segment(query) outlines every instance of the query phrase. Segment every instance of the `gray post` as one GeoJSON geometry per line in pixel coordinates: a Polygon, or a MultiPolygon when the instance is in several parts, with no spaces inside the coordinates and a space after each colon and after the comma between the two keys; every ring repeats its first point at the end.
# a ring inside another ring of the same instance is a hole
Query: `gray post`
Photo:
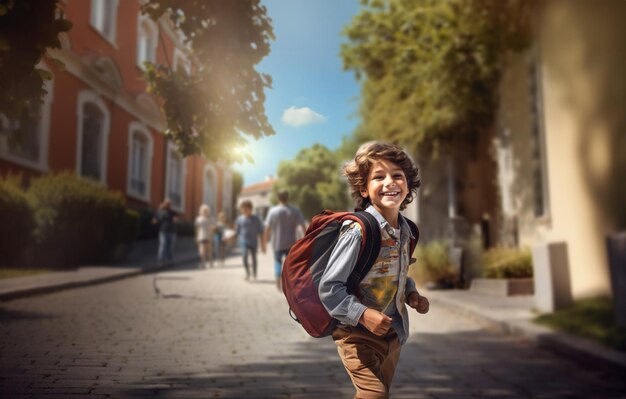
{"type": "Polygon", "coordinates": [[[626,232],[622,232],[607,236],[607,246],[611,279],[613,297],[615,309],[615,316],[617,325],[621,327],[626,327],[626,232]]]}
{"type": "Polygon", "coordinates": [[[534,246],[532,252],[533,262],[535,297],[535,305],[538,310],[542,312],[552,312],[570,306],[573,301],[572,297],[568,258],[567,251],[567,244],[563,242],[551,243],[541,244],[534,246]]]}

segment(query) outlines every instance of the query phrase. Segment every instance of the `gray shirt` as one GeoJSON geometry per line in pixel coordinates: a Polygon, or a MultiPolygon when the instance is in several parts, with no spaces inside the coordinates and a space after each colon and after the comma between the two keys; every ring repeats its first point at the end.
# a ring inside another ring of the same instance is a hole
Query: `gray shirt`
{"type": "MultiPolygon", "coordinates": [[[[391,226],[375,208],[370,206],[365,210],[375,216],[380,225],[383,243],[380,255],[370,271],[363,279],[360,285],[360,291],[365,292],[366,297],[357,297],[347,292],[346,282],[356,263],[360,248],[362,237],[360,225],[351,221],[344,222],[338,241],[330,256],[327,267],[322,275],[318,289],[320,300],[331,316],[339,320],[342,325],[357,326],[361,316],[368,307],[363,302],[372,302],[373,298],[367,296],[367,292],[372,292],[372,281],[380,277],[381,271],[392,259],[393,250],[391,244],[386,248],[385,241],[393,238],[395,234],[391,226]]],[[[383,311],[392,309],[392,328],[397,334],[401,343],[405,343],[408,335],[408,315],[405,303],[409,294],[417,291],[413,280],[407,276],[410,261],[409,246],[412,234],[407,222],[400,215],[400,239],[398,244],[397,257],[399,264],[397,268],[397,278],[392,278],[397,287],[394,293],[393,306],[382,309],[369,303],[370,307],[383,311]]]]}
{"type": "Polygon", "coordinates": [[[272,248],[276,251],[289,249],[296,242],[296,230],[299,225],[305,225],[304,217],[299,209],[291,205],[279,204],[270,209],[266,218],[265,225],[271,229],[271,234],[272,248]]]}

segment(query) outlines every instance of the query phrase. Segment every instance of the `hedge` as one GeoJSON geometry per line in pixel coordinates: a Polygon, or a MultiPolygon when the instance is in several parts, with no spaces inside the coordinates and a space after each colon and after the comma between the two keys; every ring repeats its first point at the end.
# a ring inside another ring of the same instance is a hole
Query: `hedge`
{"type": "Polygon", "coordinates": [[[124,200],[121,194],[107,190],[103,185],[70,173],[63,173],[55,175],[45,175],[32,180],[26,195],[34,212],[35,229],[34,233],[37,249],[34,260],[50,266],[62,266],[67,267],[107,261],[112,257],[117,245],[132,242],[136,237],[139,227],[139,216],[136,211],[125,209],[124,200]]]}
{"type": "Polygon", "coordinates": [[[0,264],[5,265],[13,265],[19,262],[24,248],[32,241],[33,219],[33,214],[28,202],[26,195],[15,181],[5,180],[0,180],[0,220],[2,220],[2,227],[0,230],[0,264]]]}

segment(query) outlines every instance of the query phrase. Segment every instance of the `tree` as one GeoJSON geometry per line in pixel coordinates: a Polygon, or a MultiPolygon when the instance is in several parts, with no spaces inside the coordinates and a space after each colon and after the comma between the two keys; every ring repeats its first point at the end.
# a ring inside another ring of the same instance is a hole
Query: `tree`
{"type": "Polygon", "coordinates": [[[343,33],[350,39],[341,49],[345,69],[354,71],[358,79],[362,80],[361,127],[366,136],[374,136],[401,144],[416,152],[436,151],[457,139],[470,138],[492,126],[496,102],[496,91],[506,51],[523,49],[529,42],[528,32],[532,1],[516,0],[363,0],[364,8],[343,33]]]}
{"type": "MultiPolygon", "coordinates": [[[[151,92],[161,97],[167,124],[166,136],[174,140],[183,155],[202,154],[209,160],[237,161],[244,157],[235,150],[246,142],[246,137],[258,138],[275,133],[264,111],[264,89],[272,86],[270,76],[258,73],[254,67],[270,52],[270,42],[274,37],[270,18],[259,0],[222,1],[218,0],[145,0],[141,10],[153,19],[168,18],[183,35],[195,67],[190,77],[183,70],[173,71],[171,65],[148,64],[145,75],[151,92]]],[[[21,119],[27,114],[33,101],[41,101],[45,93],[43,81],[51,78],[49,72],[35,68],[48,48],[60,48],[59,34],[70,29],[71,23],[64,18],[58,7],[59,0],[0,0],[0,112],[12,119],[21,119]]]]}
{"type": "Polygon", "coordinates": [[[48,71],[36,67],[48,48],[60,48],[59,34],[68,31],[71,27],[71,23],[64,18],[63,14],[57,11],[58,0],[0,0],[0,113],[11,119],[23,119],[30,112],[33,102],[40,101],[46,93],[44,87],[44,81],[51,79],[51,75],[48,71]]]}
{"type": "Polygon", "coordinates": [[[305,217],[309,218],[325,209],[343,210],[349,207],[349,197],[347,187],[340,174],[340,167],[341,161],[336,154],[321,144],[316,144],[309,148],[302,149],[294,159],[282,161],[278,168],[278,180],[273,189],[274,195],[280,190],[286,189],[289,193],[291,202],[299,206],[305,217]]]}
{"type": "Polygon", "coordinates": [[[264,89],[271,87],[271,76],[258,73],[254,67],[270,52],[270,40],[274,38],[271,22],[259,0],[222,1],[218,0],[149,0],[142,7],[142,11],[155,20],[164,17],[170,18],[175,27],[181,31],[194,61],[195,71],[190,75],[181,69],[173,72],[171,66],[147,64],[146,75],[150,91],[162,97],[167,123],[166,135],[174,140],[183,155],[202,154],[209,160],[221,159],[228,162],[241,160],[242,154],[234,150],[247,142],[246,136],[257,139],[275,133],[264,112],[264,89]]]}

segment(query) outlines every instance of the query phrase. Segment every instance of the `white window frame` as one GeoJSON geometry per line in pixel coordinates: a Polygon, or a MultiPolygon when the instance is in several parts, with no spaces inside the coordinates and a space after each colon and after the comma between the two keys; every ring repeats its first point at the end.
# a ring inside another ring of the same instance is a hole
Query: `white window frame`
{"type": "Polygon", "coordinates": [[[90,21],[91,26],[97,31],[108,41],[115,46],[116,40],[117,18],[117,13],[119,2],[119,0],[91,0],[90,21]],[[111,25],[109,34],[107,34],[104,26],[105,22],[105,15],[107,12],[111,13],[111,25]]]}
{"type": "Polygon", "coordinates": [[[137,39],[136,58],[137,66],[141,69],[145,68],[143,64],[145,61],[156,62],[157,49],[158,43],[158,28],[155,22],[148,17],[140,14],[138,17],[137,32],[137,39]],[[145,40],[145,48],[141,46],[145,40]]]}
{"type": "Polygon", "coordinates": [[[189,76],[191,73],[191,62],[184,52],[177,48],[175,48],[173,58],[173,70],[175,71],[181,66],[186,72],[189,76]]]}
{"type": "Polygon", "coordinates": [[[217,170],[212,163],[206,163],[203,169],[203,189],[202,193],[203,203],[208,205],[214,213],[217,211],[218,187],[219,187],[218,180],[218,175],[217,170]],[[211,179],[214,182],[211,185],[211,179]]]}
{"type": "MultiPolygon", "coordinates": [[[[41,112],[38,128],[39,142],[39,153],[37,161],[33,161],[22,157],[16,154],[12,153],[8,145],[7,137],[0,135],[0,158],[18,165],[22,166],[42,172],[49,172],[49,166],[48,162],[51,108],[54,96],[54,76],[52,80],[44,81],[44,87],[47,92],[43,99],[40,110],[41,112]]],[[[36,66],[50,72],[48,67],[43,63],[36,66]]],[[[9,123],[8,117],[0,114],[0,117],[4,119],[4,123],[9,123]]]]}
{"type": "Polygon", "coordinates": [[[177,148],[175,144],[168,140],[167,145],[166,160],[165,158],[166,166],[165,182],[164,193],[164,198],[169,198],[170,175],[171,155],[173,151],[177,153],[180,157],[181,163],[181,169],[180,176],[181,182],[180,186],[181,190],[180,194],[181,202],[180,207],[172,201],[172,209],[181,213],[184,213],[185,203],[185,190],[186,186],[185,182],[186,174],[186,161],[184,157],[179,153],[177,148]]]}
{"type": "Polygon", "coordinates": [[[108,145],[110,130],[110,126],[111,122],[109,109],[101,98],[94,92],[90,90],[84,90],[79,93],[77,104],[77,139],[76,162],[76,170],[78,175],[82,177],[82,155],[83,133],[83,115],[85,103],[91,103],[97,106],[104,116],[100,150],[101,164],[100,182],[106,185],[107,173],[107,167],[108,145]]]}
{"type": "MultiPolygon", "coordinates": [[[[551,206],[548,176],[548,168],[546,143],[544,114],[545,106],[543,100],[544,99],[542,65],[539,49],[535,47],[531,49],[530,53],[529,66],[533,66],[534,76],[529,76],[529,80],[532,79],[535,85],[536,104],[530,104],[535,109],[531,109],[531,128],[536,123],[537,131],[537,135],[533,136],[531,131],[531,139],[537,147],[539,153],[537,159],[532,160],[539,163],[539,172],[541,175],[541,185],[538,190],[541,190],[542,206],[543,212],[538,215],[535,212],[534,195],[533,198],[533,212],[536,220],[549,223],[551,216],[551,206]]],[[[532,170],[534,174],[534,165],[532,170]]]]}
{"type": "Polygon", "coordinates": [[[232,201],[232,172],[227,168],[222,168],[222,211],[230,217],[231,213],[232,201]]]}
{"type": "Polygon", "coordinates": [[[129,124],[128,137],[128,157],[127,180],[127,193],[129,196],[146,202],[150,202],[152,167],[154,143],[152,136],[146,126],[139,122],[134,121],[129,124]],[[147,144],[145,164],[145,193],[141,193],[135,190],[132,185],[134,157],[134,137],[137,135],[143,136],[147,144]]]}

